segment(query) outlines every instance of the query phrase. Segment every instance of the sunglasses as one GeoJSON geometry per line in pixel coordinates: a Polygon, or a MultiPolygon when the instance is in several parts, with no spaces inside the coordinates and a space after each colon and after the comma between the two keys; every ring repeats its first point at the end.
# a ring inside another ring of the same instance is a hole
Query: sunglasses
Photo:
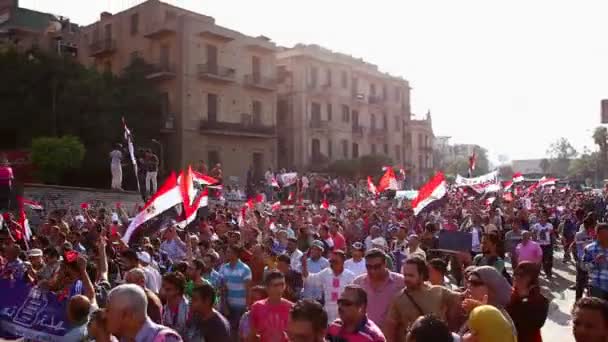
{"type": "Polygon", "coordinates": [[[379,270],[383,268],[383,264],[379,263],[381,264],[366,264],[366,269],[371,270],[379,270]]]}

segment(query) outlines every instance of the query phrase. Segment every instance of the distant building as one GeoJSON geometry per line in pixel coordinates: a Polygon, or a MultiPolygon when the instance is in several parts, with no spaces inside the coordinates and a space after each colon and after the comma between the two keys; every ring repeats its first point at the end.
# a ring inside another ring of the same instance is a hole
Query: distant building
{"type": "Polygon", "coordinates": [[[541,167],[542,163],[542,159],[528,159],[526,160],[512,160],[512,167],[514,172],[519,172],[525,175],[541,175],[544,173],[541,167]]]}
{"type": "Polygon", "coordinates": [[[150,120],[160,120],[162,129],[159,133],[159,139],[165,147],[165,159],[170,168],[177,169],[203,160],[211,167],[218,162],[222,164],[225,179],[238,180],[241,185],[245,181],[248,169],[252,169],[254,179],[260,179],[267,168],[276,166],[276,132],[275,119],[277,96],[275,44],[265,37],[251,37],[230,29],[217,25],[214,18],[170,5],[157,0],[150,0],[115,14],[101,13],[99,21],[82,28],[81,62],[98,70],[118,74],[135,59],[140,58],[155,66],[147,78],[157,86],[161,94],[161,117],[151,117],[150,120]]]}
{"type": "Polygon", "coordinates": [[[410,167],[409,171],[410,177],[414,186],[420,185],[433,175],[435,171],[433,154],[434,142],[435,137],[433,132],[431,115],[428,111],[424,119],[418,120],[413,119],[409,121],[408,130],[406,134],[406,143],[410,148],[410,154],[411,158],[409,161],[410,167]]]}
{"type": "Polygon", "coordinates": [[[334,160],[351,159],[370,154],[378,154],[390,157],[395,165],[402,165],[409,157],[404,146],[404,125],[410,120],[410,84],[402,78],[389,75],[380,71],[377,66],[341,53],[331,51],[316,45],[307,45],[299,44],[292,48],[287,48],[277,53],[278,74],[281,79],[279,90],[278,114],[279,150],[279,166],[300,169],[322,169],[334,160]]]}
{"type": "Polygon", "coordinates": [[[22,52],[26,52],[37,49],[47,52],[62,55],[76,57],[78,53],[79,33],[79,26],[70,22],[67,18],[47,13],[40,12],[19,7],[18,0],[0,0],[0,49],[3,47],[13,47],[22,52]]]}

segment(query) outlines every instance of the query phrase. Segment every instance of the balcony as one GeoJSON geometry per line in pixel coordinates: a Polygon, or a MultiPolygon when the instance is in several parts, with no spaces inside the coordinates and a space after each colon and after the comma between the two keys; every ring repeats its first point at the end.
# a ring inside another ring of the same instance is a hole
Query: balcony
{"type": "Polygon", "coordinates": [[[374,128],[370,129],[370,136],[375,137],[385,137],[387,134],[387,129],[381,128],[374,128]]]}
{"type": "Polygon", "coordinates": [[[249,87],[259,89],[257,90],[272,91],[276,91],[277,85],[276,79],[264,77],[259,74],[250,74],[245,76],[245,85],[249,87]]]}
{"type": "Polygon", "coordinates": [[[151,80],[166,80],[175,78],[176,74],[176,69],[174,64],[164,63],[154,64],[151,71],[146,75],[146,79],[151,80]]]}
{"type": "Polygon", "coordinates": [[[317,131],[325,132],[328,130],[329,126],[329,122],[324,120],[314,120],[309,123],[309,127],[314,131],[319,132],[317,131]]]}
{"type": "Polygon", "coordinates": [[[92,42],[89,46],[89,56],[94,57],[99,57],[111,54],[115,52],[117,48],[116,40],[112,39],[103,39],[105,40],[100,40],[92,42]]]}
{"type": "Polygon", "coordinates": [[[177,23],[175,19],[167,20],[163,22],[158,22],[152,23],[146,27],[144,33],[144,37],[152,39],[159,39],[171,35],[175,35],[177,31],[177,23]]]}
{"type": "Polygon", "coordinates": [[[234,68],[230,68],[215,64],[198,64],[198,73],[199,79],[217,82],[226,83],[235,82],[236,78],[236,71],[234,68]]]}
{"type": "Polygon", "coordinates": [[[208,40],[220,43],[227,43],[233,40],[238,36],[237,32],[224,28],[218,26],[214,26],[211,28],[207,29],[200,32],[198,35],[208,40]]]}
{"type": "Polygon", "coordinates": [[[420,152],[421,151],[428,152],[433,152],[433,150],[432,146],[428,145],[426,146],[423,145],[419,147],[420,152]]]}
{"type": "Polygon", "coordinates": [[[272,138],[276,137],[276,127],[273,125],[266,125],[261,123],[249,122],[242,122],[238,123],[217,121],[201,120],[200,127],[201,134],[202,133],[213,135],[220,135],[237,136],[259,138],[272,138]]]}
{"type": "Polygon", "coordinates": [[[364,93],[352,92],[351,95],[353,100],[354,100],[364,103],[366,99],[366,97],[364,93]]]}
{"type": "Polygon", "coordinates": [[[370,104],[374,104],[379,105],[384,103],[385,101],[385,100],[382,96],[376,95],[370,95],[368,98],[369,105],[370,104]]]}
{"type": "Polygon", "coordinates": [[[358,125],[353,125],[352,128],[352,133],[354,137],[358,137],[362,139],[364,130],[362,126],[358,125]]]}

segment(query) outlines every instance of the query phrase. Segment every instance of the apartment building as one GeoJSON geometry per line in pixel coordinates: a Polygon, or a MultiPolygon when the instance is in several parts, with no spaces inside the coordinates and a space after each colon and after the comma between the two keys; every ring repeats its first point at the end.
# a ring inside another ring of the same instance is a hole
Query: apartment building
{"type": "Polygon", "coordinates": [[[161,117],[150,120],[160,120],[163,128],[159,134],[159,139],[165,148],[164,158],[173,170],[203,160],[209,165],[222,164],[226,182],[244,183],[247,171],[251,168],[255,177],[262,177],[265,168],[276,166],[276,132],[275,119],[277,96],[275,44],[265,37],[251,37],[227,28],[217,25],[214,18],[182,9],[156,0],[150,0],[116,14],[102,13],[99,21],[82,28],[81,55],[82,62],[101,70],[119,73],[136,58],[141,58],[155,66],[147,78],[156,84],[162,95],[161,117]]]}
{"type": "Polygon", "coordinates": [[[283,49],[277,53],[278,74],[280,79],[277,112],[279,167],[306,169],[321,169],[334,161],[341,159],[351,159],[370,154],[382,154],[390,157],[397,166],[406,161],[406,151],[404,147],[404,127],[410,116],[410,87],[406,80],[380,72],[377,66],[341,53],[334,52],[316,45],[307,45],[299,44],[292,48],[283,49]]]}
{"type": "Polygon", "coordinates": [[[405,136],[405,143],[411,151],[411,159],[407,161],[410,166],[409,173],[410,179],[415,187],[424,183],[428,178],[434,174],[435,170],[433,155],[434,145],[434,135],[432,125],[432,121],[430,112],[428,112],[423,119],[414,119],[410,120],[407,134],[405,136]]]}
{"type": "Polygon", "coordinates": [[[32,10],[20,7],[18,0],[0,0],[0,48],[7,47],[15,48],[21,52],[27,52],[31,50],[38,49],[54,54],[76,57],[78,53],[79,31],[78,25],[74,24],[67,18],[47,13],[32,10]]]}

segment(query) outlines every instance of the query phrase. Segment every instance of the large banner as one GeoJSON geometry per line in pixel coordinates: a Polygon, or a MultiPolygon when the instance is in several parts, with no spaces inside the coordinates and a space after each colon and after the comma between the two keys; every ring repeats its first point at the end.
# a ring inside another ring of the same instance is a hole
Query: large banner
{"type": "Polygon", "coordinates": [[[0,280],[0,338],[13,339],[21,337],[36,341],[62,341],[64,335],[70,330],[66,315],[67,300],[59,301],[53,293],[32,286],[21,281],[9,280],[0,280]]]}
{"type": "Polygon", "coordinates": [[[469,187],[479,194],[493,192],[500,190],[500,185],[498,179],[498,171],[494,171],[487,174],[480,176],[472,178],[467,178],[457,175],[455,182],[456,187],[469,187]]]}

